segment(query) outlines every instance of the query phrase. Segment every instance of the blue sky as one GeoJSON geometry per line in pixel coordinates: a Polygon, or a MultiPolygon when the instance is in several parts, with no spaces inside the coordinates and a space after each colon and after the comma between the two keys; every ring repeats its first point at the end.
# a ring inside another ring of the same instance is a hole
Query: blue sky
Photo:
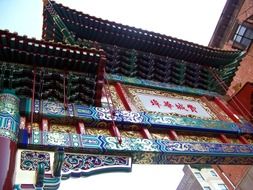
{"type": "MultiPolygon", "coordinates": [[[[207,45],[212,35],[226,0],[158,0],[154,1],[148,0],[130,0],[126,1],[114,0],[56,0],[58,2],[75,9],[91,15],[133,26],[153,31],[190,41],[204,45],[207,45]]],[[[117,189],[124,190],[140,188],[145,190],[162,189],[175,190],[183,175],[182,166],[151,166],[133,165],[133,173],[121,173],[103,174],[86,178],[82,180],[69,180],[63,183],[60,189],[82,189],[83,186],[86,189],[117,189]]],[[[21,35],[26,35],[30,37],[35,37],[41,40],[42,26],[42,0],[0,0],[0,29],[7,29],[12,32],[17,32],[21,35]]]]}
{"type": "MultiPolygon", "coordinates": [[[[95,16],[133,26],[161,33],[186,40],[204,45],[207,45],[210,39],[222,10],[226,0],[158,0],[154,1],[150,0],[130,0],[126,1],[114,0],[58,0],[56,1],[72,8],[89,14],[95,16]]],[[[17,32],[22,35],[26,35],[32,37],[41,38],[42,28],[42,0],[0,0],[0,29],[8,29],[12,32],[17,32]]]]}
{"type": "Polygon", "coordinates": [[[42,38],[41,37],[42,29],[42,0],[0,0],[0,29],[7,29],[11,31],[12,32],[17,32],[22,35],[26,35],[30,37],[35,37],[38,39],[42,38]]]}

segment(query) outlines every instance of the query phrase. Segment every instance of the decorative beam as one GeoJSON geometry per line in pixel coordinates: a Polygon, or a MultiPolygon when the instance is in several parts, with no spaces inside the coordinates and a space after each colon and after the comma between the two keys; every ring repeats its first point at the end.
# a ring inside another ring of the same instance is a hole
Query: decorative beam
{"type": "MultiPolygon", "coordinates": [[[[150,114],[146,112],[142,112],[122,111],[116,110],[113,119],[115,121],[116,125],[123,126],[137,125],[148,128],[167,129],[193,131],[211,132],[218,133],[222,133],[239,134],[243,132],[249,133],[253,134],[253,129],[250,123],[240,124],[231,122],[212,120],[207,120],[191,118],[187,117],[167,116],[156,114],[150,114]]],[[[102,123],[110,125],[112,121],[112,117],[108,108],[87,106],[83,105],[69,104],[68,108],[66,111],[63,104],[54,102],[44,101],[35,100],[35,107],[34,109],[36,117],[39,122],[42,117],[47,119],[51,122],[62,122],[76,124],[80,121],[83,121],[85,125],[90,126],[96,126],[102,123]]],[[[27,114],[31,113],[31,107],[29,107],[31,99],[27,99],[25,102],[20,105],[26,106],[21,108],[22,114],[27,114]]]]}
{"type": "Polygon", "coordinates": [[[137,86],[146,87],[159,90],[174,92],[190,94],[196,95],[211,96],[209,97],[221,96],[217,93],[209,91],[193,88],[177,85],[166,83],[162,83],[149,80],[140,79],[127,77],[123,76],[115,75],[111,74],[107,74],[106,78],[110,81],[120,82],[120,83],[132,85],[137,86]]]}
{"type": "MultiPolygon", "coordinates": [[[[19,167],[26,173],[32,172],[29,174],[33,175],[33,171],[37,169],[36,180],[36,184],[16,184],[14,190],[48,189],[58,189],[60,185],[61,180],[66,180],[73,176],[75,178],[80,177],[84,177],[103,173],[112,172],[131,172],[132,168],[132,161],[131,157],[127,156],[120,156],[110,155],[102,154],[104,155],[92,154],[68,153],[67,152],[64,156],[63,162],[61,170],[61,176],[57,177],[49,173],[50,171],[50,160],[53,158],[50,158],[50,151],[48,152],[43,151],[37,152],[30,150],[21,150],[20,152],[23,157],[22,163],[19,167]],[[41,162],[36,165],[39,156],[41,162]],[[25,163],[27,162],[31,163],[29,166],[25,163]],[[45,170],[47,172],[45,175],[45,170]],[[48,159],[46,160],[42,158],[48,159]]],[[[55,161],[58,162],[58,160],[55,161]]]]}
{"type": "Polygon", "coordinates": [[[209,143],[191,142],[183,142],[164,140],[157,139],[153,140],[149,139],[122,138],[122,142],[120,145],[116,137],[96,136],[61,133],[53,133],[33,131],[28,143],[28,146],[39,149],[44,146],[50,146],[51,148],[58,147],[64,147],[70,150],[75,150],[75,152],[79,152],[88,151],[89,153],[102,154],[127,155],[133,157],[133,163],[152,164],[200,164],[198,163],[207,164],[228,164],[232,165],[245,164],[253,164],[253,146],[245,144],[209,143]]]}

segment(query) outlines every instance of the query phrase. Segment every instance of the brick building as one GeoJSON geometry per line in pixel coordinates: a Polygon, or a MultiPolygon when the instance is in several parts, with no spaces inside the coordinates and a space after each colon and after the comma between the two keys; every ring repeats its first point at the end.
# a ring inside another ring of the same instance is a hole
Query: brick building
{"type": "MultiPolygon", "coordinates": [[[[252,121],[253,105],[252,107],[253,93],[253,47],[252,43],[253,35],[253,0],[227,0],[224,8],[215,30],[208,46],[227,49],[231,50],[234,49],[239,49],[245,51],[245,56],[242,61],[231,84],[228,89],[227,95],[232,96],[228,101],[229,105],[233,107],[235,111],[252,121]],[[241,103],[240,107],[237,106],[241,103]]],[[[213,167],[225,183],[229,189],[234,189],[243,190],[252,189],[252,176],[253,170],[252,166],[229,166],[222,165],[218,166],[213,166],[213,167]]]]}
{"type": "Polygon", "coordinates": [[[213,166],[213,167],[220,177],[224,182],[228,188],[230,190],[236,189],[239,190],[250,189],[249,186],[250,188],[253,184],[252,183],[252,179],[253,179],[250,174],[253,170],[252,167],[250,167],[246,165],[236,166],[232,167],[227,165],[219,165],[221,166],[215,165],[217,166],[213,166]]]}
{"type": "Polygon", "coordinates": [[[253,68],[252,64],[253,60],[253,48],[252,44],[253,34],[253,0],[227,0],[227,3],[226,3],[220,18],[210,41],[209,46],[214,47],[228,49],[236,49],[245,50],[246,54],[240,65],[240,66],[233,80],[227,93],[229,95],[236,93],[247,81],[253,82],[253,68]]]}
{"type": "Polygon", "coordinates": [[[219,175],[215,172],[213,168],[209,167],[204,167],[185,165],[183,169],[184,173],[184,176],[181,181],[177,188],[177,190],[228,190],[228,188],[224,183],[224,182],[219,175]]]}

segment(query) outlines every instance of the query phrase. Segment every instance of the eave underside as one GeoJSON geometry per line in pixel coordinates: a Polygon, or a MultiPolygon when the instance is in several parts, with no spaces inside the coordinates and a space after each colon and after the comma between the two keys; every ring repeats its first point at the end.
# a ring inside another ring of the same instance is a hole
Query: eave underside
{"type": "MultiPolygon", "coordinates": [[[[214,91],[221,93],[225,93],[213,75],[213,68],[223,83],[229,86],[240,62],[241,51],[228,51],[210,48],[156,33],[130,27],[126,25],[119,24],[98,18],[90,16],[63,6],[52,1],[53,7],[68,29],[75,39],[77,44],[83,47],[98,47],[103,49],[107,58],[106,69],[107,73],[156,81],[180,85],[214,91]]],[[[46,40],[51,40],[57,42],[64,42],[64,36],[48,11],[44,7],[43,38],[46,40]]]]}

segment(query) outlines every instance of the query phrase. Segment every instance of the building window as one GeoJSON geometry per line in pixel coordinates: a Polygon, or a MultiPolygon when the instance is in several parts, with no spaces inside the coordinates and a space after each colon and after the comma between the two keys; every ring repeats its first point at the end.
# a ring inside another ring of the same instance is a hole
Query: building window
{"type": "Polygon", "coordinates": [[[194,173],[197,179],[201,181],[204,181],[204,179],[200,172],[196,172],[194,173]]]}
{"type": "Polygon", "coordinates": [[[239,25],[237,29],[233,39],[235,43],[236,47],[237,47],[238,44],[241,48],[246,48],[250,45],[253,38],[253,29],[248,27],[244,25],[239,25]]]}
{"type": "Polygon", "coordinates": [[[224,185],[226,184],[218,184],[219,190],[228,190],[226,186],[224,185]]]}
{"type": "Polygon", "coordinates": [[[211,188],[207,186],[206,187],[205,185],[204,190],[211,190],[211,188]]]}
{"type": "Polygon", "coordinates": [[[210,171],[211,176],[216,177],[217,177],[217,175],[214,171],[210,171]]]}

